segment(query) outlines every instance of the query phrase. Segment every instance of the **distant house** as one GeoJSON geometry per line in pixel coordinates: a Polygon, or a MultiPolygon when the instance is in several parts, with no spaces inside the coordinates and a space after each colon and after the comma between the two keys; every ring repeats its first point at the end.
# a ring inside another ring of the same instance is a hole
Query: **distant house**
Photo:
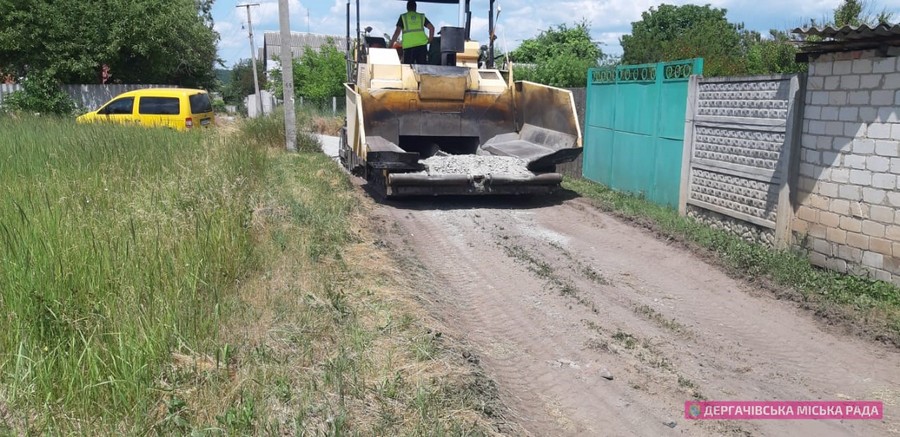
{"type": "MultiPolygon", "coordinates": [[[[307,47],[313,50],[317,50],[331,41],[341,53],[346,53],[347,47],[347,40],[345,36],[316,34],[304,32],[291,32],[291,50],[294,58],[302,56],[307,47]]],[[[277,59],[281,57],[281,52],[282,40],[279,32],[265,32],[263,46],[261,50],[261,57],[264,61],[266,71],[270,71],[278,66],[277,59]]]]}

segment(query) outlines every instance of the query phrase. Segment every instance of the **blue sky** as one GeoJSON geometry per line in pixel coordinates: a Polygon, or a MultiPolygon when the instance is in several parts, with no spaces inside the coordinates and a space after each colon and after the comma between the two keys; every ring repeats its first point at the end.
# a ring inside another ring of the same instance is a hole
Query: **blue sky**
{"type": "MultiPolygon", "coordinates": [[[[498,44],[501,49],[512,50],[524,39],[532,38],[541,30],[563,23],[571,24],[586,19],[590,23],[594,40],[603,44],[602,48],[606,53],[621,54],[618,37],[630,31],[630,23],[639,20],[641,13],[664,2],[643,0],[565,0],[551,1],[529,0],[496,0],[502,11],[497,26],[498,44]]],[[[671,4],[710,4],[715,7],[725,8],[730,21],[744,23],[747,28],[767,32],[769,28],[784,29],[796,27],[810,18],[822,19],[829,16],[841,0],[711,0],[696,2],[675,0],[665,2],[671,4]]],[[[289,0],[291,30],[296,31],[343,35],[346,31],[345,16],[346,0],[289,0]]],[[[235,8],[241,2],[233,0],[216,0],[213,11],[216,30],[220,32],[219,54],[229,68],[240,59],[249,57],[250,49],[246,26],[246,8],[235,8]]],[[[398,16],[405,11],[405,1],[391,0],[360,0],[361,27],[372,26],[376,34],[385,33],[392,34],[398,16]]],[[[261,5],[251,8],[256,45],[261,47],[263,31],[278,31],[278,0],[251,0],[261,5]]],[[[443,25],[458,26],[460,13],[459,6],[424,3],[420,3],[419,8],[438,28],[443,25]]],[[[472,33],[474,40],[487,41],[488,0],[472,0],[473,21],[472,33]]],[[[895,12],[895,19],[900,22],[900,0],[883,0],[876,3],[880,7],[895,12]]],[[[355,0],[351,0],[353,31],[355,32],[355,0]]]]}

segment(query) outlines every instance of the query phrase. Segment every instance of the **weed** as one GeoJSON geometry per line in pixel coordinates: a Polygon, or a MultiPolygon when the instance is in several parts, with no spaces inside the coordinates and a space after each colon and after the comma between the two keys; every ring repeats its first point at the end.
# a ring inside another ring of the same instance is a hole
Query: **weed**
{"type": "Polygon", "coordinates": [[[288,380],[284,378],[276,378],[274,381],[275,395],[277,399],[284,403],[290,402],[293,397],[292,389],[288,380]]]}
{"type": "Polygon", "coordinates": [[[636,338],[630,334],[621,331],[617,331],[617,332],[613,334],[612,338],[619,342],[623,344],[626,349],[632,349],[636,346],[637,342],[636,338]]]}
{"type": "Polygon", "coordinates": [[[534,257],[523,247],[516,245],[505,245],[504,248],[508,256],[525,263],[528,270],[532,272],[538,277],[544,279],[550,279],[553,275],[553,270],[551,266],[545,262],[534,257]]]}
{"type": "Polygon", "coordinates": [[[413,338],[411,345],[415,358],[420,361],[429,360],[435,358],[437,350],[437,342],[431,334],[427,334],[425,335],[420,335],[413,338]]]}
{"type": "Polygon", "coordinates": [[[377,391],[380,397],[387,399],[396,399],[404,385],[404,380],[402,374],[399,372],[395,372],[393,376],[384,378],[377,386],[377,391]]]}
{"type": "Polygon", "coordinates": [[[548,263],[534,257],[523,247],[516,245],[502,245],[507,255],[525,264],[526,268],[533,273],[539,278],[547,281],[550,286],[558,290],[561,295],[574,298],[591,309],[592,304],[580,296],[577,288],[572,284],[556,275],[552,267],[548,263]]]}
{"type": "Polygon", "coordinates": [[[590,320],[582,320],[582,323],[584,323],[586,327],[592,330],[601,335],[605,334],[604,333],[604,329],[599,325],[595,322],[590,320]]]}
{"type": "Polygon", "coordinates": [[[590,266],[582,266],[582,273],[589,279],[595,283],[602,285],[608,285],[610,284],[609,280],[604,277],[590,266]]]}
{"type": "Polygon", "coordinates": [[[678,375],[678,384],[680,387],[689,389],[693,389],[697,388],[696,384],[692,381],[680,375],[678,375]]]}
{"type": "Polygon", "coordinates": [[[643,315],[661,327],[677,334],[683,337],[692,335],[691,331],[685,326],[675,320],[674,318],[670,319],[666,318],[661,314],[653,309],[648,305],[642,305],[636,308],[635,307],[635,312],[643,315]]]}
{"type": "Polygon", "coordinates": [[[653,368],[662,370],[673,371],[672,363],[665,357],[658,354],[653,351],[649,350],[646,353],[642,351],[638,353],[637,358],[642,362],[648,365],[653,368]]]}
{"type": "Polygon", "coordinates": [[[237,404],[231,406],[222,414],[216,417],[217,422],[230,434],[249,434],[253,431],[256,420],[256,407],[252,396],[245,398],[242,396],[237,404]]]}
{"type": "Polygon", "coordinates": [[[591,266],[583,263],[580,259],[573,257],[570,252],[557,242],[550,242],[549,246],[565,256],[572,270],[583,275],[588,279],[593,282],[600,285],[609,285],[610,281],[604,277],[591,266]]]}
{"type": "Polygon", "coordinates": [[[591,339],[587,341],[586,346],[591,349],[602,352],[608,352],[612,353],[614,351],[610,347],[609,343],[604,340],[591,339]]]}
{"type": "Polygon", "coordinates": [[[177,396],[173,396],[165,402],[166,416],[155,426],[156,430],[160,432],[183,433],[192,428],[187,416],[188,411],[186,402],[177,396]]]}

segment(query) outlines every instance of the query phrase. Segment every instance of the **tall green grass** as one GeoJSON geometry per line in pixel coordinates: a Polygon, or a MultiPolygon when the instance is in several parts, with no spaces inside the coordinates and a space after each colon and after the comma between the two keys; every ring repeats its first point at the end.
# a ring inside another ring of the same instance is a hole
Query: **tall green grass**
{"type": "Polygon", "coordinates": [[[178,348],[207,350],[217,330],[223,295],[253,264],[253,247],[248,229],[250,200],[267,160],[260,149],[226,141],[209,132],[180,133],[167,130],[109,126],[84,126],[53,118],[0,118],[0,371],[0,410],[12,411],[18,429],[50,430],[86,430],[127,420],[139,423],[155,405],[160,369],[178,348]]]}
{"type": "MultiPolygon", "coordinates": [[[[285,144],[285,117],[283,109],[280,107],[271,114],[261,117],[245,119],[242,123],[237,137],[237,141],[264,147],[283,148],[285,144]]],[[[307,132],[312,116],[309,112],[297,111],[295,115],[296,127],[296,146],[298,152],[317,152],[321,149],[318,141],[307,132]]]]}

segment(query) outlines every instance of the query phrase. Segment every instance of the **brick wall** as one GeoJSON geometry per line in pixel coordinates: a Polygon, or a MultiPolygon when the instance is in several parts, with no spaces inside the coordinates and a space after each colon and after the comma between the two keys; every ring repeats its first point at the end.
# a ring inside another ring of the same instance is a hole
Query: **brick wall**
{"type": "Polygon", "coordinates": [[[880,58],[873,50],[824,55],[810,61],[806,91],[796,215],[792,225],[815,264],[844,272],[871,276],[880,279],[900,283],[900,227],[898,178],[900,167],[900,63],[897,57],[880,58]]]}

